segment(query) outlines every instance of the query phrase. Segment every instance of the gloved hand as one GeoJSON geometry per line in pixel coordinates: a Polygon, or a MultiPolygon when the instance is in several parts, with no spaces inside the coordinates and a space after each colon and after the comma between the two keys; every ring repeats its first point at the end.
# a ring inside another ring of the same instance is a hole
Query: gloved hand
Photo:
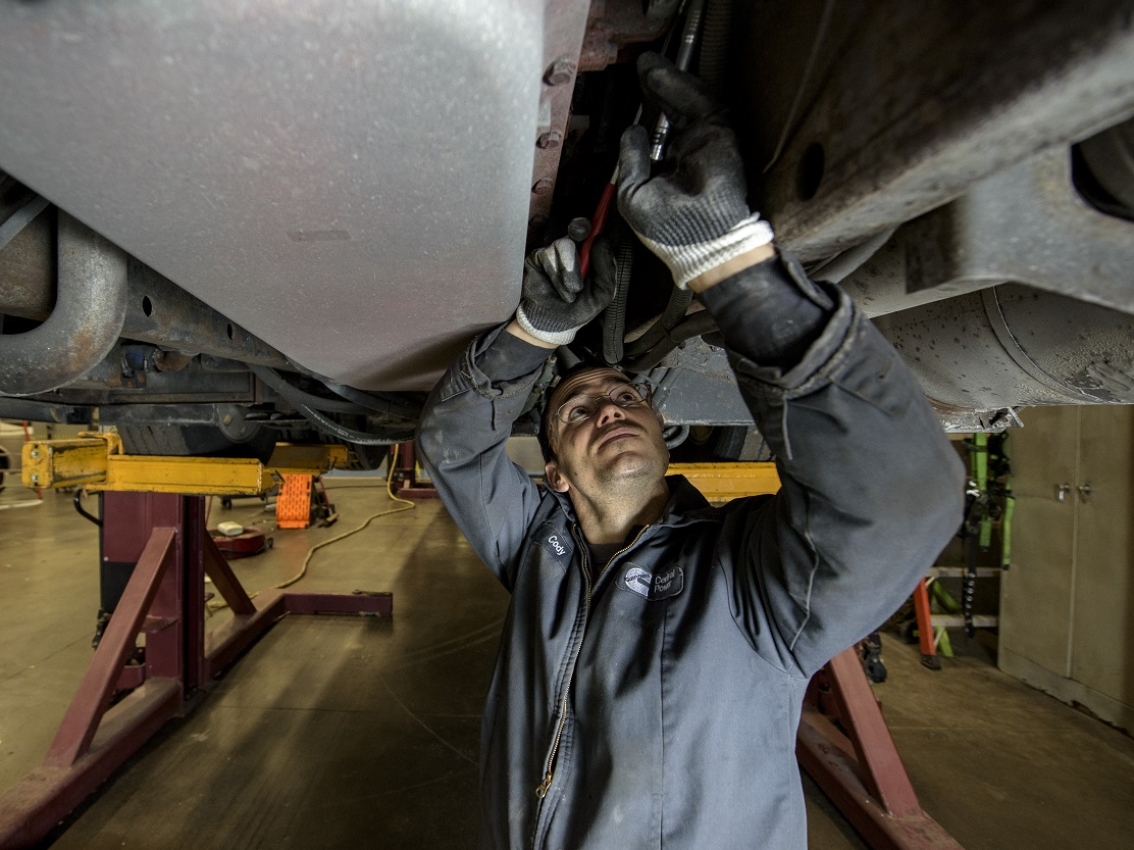
{"type": "Polygon", "coordinates": [[[577,331],[601,313],[613,298],[615,284],[614,262],[608,247],[603,240],[596,241],[592,254],[592,273],[585,283],[579,271],[579,262],[575,243],[565,236],[526,257],[520,304],[516,312],[517,323],[527,334],[553,345],[565,345],[573,341],[577,331]]]}
{"type": "Polygon", "coordinates": [[[660,54],[645,53],[638,59],[638,70],[644,95],[661,107],[672,125],[671,140],[661,172],[651,178],[649,132],[638,124],[627,129],[621,139],[618,199],[620,213],[646,246],[669,266],[677,286],[684,289],[689,281],[723,263],[773,241],[772,228],[748,209],[743,165],[733,132],[726,124],[722,114],[697,79],[677,69],[660,54]]]}

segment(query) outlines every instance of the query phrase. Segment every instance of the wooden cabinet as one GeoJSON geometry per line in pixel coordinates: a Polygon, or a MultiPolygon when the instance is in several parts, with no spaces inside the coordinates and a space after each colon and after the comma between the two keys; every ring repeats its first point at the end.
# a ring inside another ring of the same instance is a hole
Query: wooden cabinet
{"type": "Polygon", "coordinates": [[[1080,703],[1110,723],[1134,730],[1134,537],[1130,528],[1134,512],[1134,408],[1123,406],[1034,408],[1021,413],[1025,428],[1011,434],[1009,446],[1016,500],[1012,565],[1002,578],[999,665],[1003,670],[1068,702],[1080,703]]]}

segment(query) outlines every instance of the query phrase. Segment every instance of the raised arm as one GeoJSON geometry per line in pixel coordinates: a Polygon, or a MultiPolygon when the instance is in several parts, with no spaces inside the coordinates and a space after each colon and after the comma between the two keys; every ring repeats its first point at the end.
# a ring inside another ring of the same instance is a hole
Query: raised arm
{"type": "Polygon", "coordinates": [[[427,399],[417,438],[418,451],[445,504],[477,554],[510,591],[514,583],[517,555],[541,497],[538,487],[506,455],[505,444],[553,348],[571,341],[576,331],[600,313],[613,294],[613,261],[605,247],[596,252],[594,273],[586,283],[580,278],[574,244],[566,238],[533,253],[526,261],[520,306],[512,321],[475,340],[446,373],[427,399]]]}
{"type": "Polygon", "coordinates": [[[748,210],[743,169],[731,130],[696,82],[658,57],[647,55],[639,63],[644,92],[663,107],[676,131],[665,165],[651,176],[645,130],[632,127],[623,138],[619,200],[622,214],[643,240],[673,271],[676,284],[696,290],[723,333],[733,369],[757,426],[776,454],[783,488],[773,500],[735,504],[722,537],[721,563],[729,567],[736,619],[769,662],[808,676],[834,655],[875,628],[895,610],[956,529],[962,517],[962,468],[917,384],[897,354],[840,289],[814,285],[796,262],[775,255],[770,227],[748,210]]]}

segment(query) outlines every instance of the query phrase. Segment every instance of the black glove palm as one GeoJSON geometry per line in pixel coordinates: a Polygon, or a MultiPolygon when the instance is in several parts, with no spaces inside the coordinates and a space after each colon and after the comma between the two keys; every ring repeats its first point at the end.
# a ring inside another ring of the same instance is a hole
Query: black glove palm
{"type": "Polygon", "coordinates": [[[577,331],[600,314],[610,302],[614,292],[614,264],[609,249],[602,240],[597,242],[592,252],[593,271],[587,282],[581,277],[575,242],[565,237],[537,250],[526,258],[520,305],[516,314],[516,321],[528,334],[549,344],[566,345],[572,341],[577,331]]]}
{"type": "Polygon", "coordinates": [[[648,132],[641,126],[631,126],[622,136],[618,193],[619,211],[645,244],[670,267],[677,285],[684,287],[688,281],[725,261],[772,241],[771,228],[751,213],[747,204],[744,170],[733,131],[724,123],[723,114],[695,78],[678,70],[660,55],[647,53],[639,57],[638,68],[644,95],[662,107],[675,131],[662,171],[652,179],[648,132]]]}

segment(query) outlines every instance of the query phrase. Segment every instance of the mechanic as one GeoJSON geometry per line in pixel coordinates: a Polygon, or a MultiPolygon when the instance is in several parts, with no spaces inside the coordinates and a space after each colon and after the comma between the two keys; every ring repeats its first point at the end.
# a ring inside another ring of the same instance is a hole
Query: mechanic
{"type": "Polygon", "coordinates": [[[959,526],[963,491],[961,467],[927,401],[895,351],[837,286],[812,284],[794,259],[776,254],[770,228],[747,208],[744,172],[733,134],[698,82],[655,54],[638,61],[643,90],[670,118],[675,132],[663,171],[651,177],[648,133],[637,125],[623,135],[617,203],[638,236],[709,309],[722,334],[740,388],[760,432],[774,450],[782,485],[777,495],[738,499],[714,508],[682,477],[664,478],[669,456],[647,390],[616,369],[571,371],[550,394],[545,414],[546,488],[508,460],[503,447],[550,353],[601,312],[611,298],[612,258],[599,246],[591,280],[580,279],[573,243],[563,239],[529,257],[515,319],[477,339],[441,380],[428,401],[418,437],[421,456],[452,515],[476,551],[513,596],[485,711],[481,746],[483,848],[806,848],[804,799],[794,749],[806,683],[825,662],[878,626],[897,608],[959,526]]]}

